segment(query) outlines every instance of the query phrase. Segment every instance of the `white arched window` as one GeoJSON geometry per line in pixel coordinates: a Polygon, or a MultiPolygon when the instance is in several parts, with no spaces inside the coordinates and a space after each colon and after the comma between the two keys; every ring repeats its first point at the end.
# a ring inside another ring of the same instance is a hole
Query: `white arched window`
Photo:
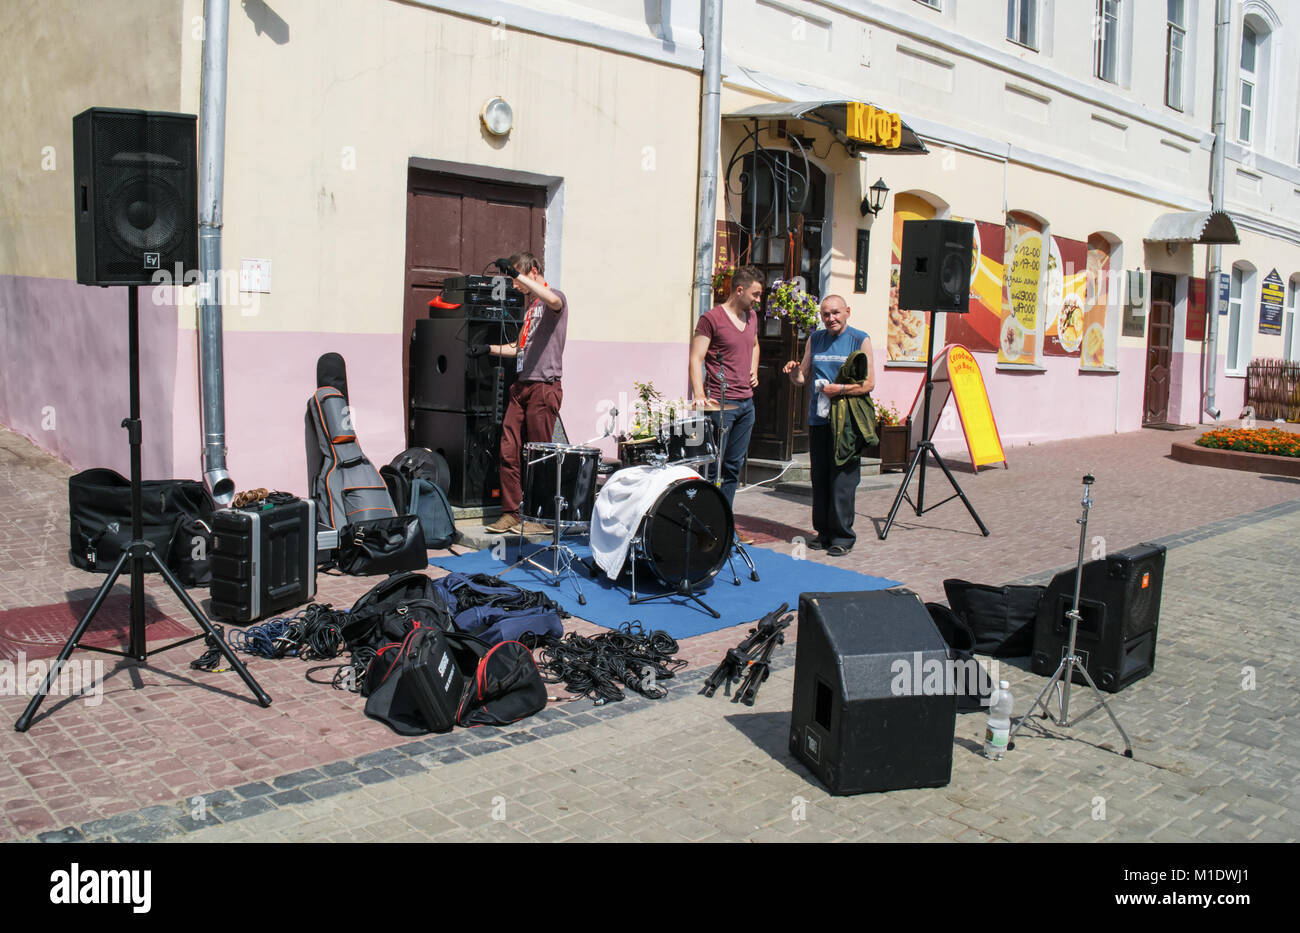
{"type": "Polygon", "coordinates": [[[1274,33],[1279,23],[1275,22],[1270,8],[1249,0],[1244,4],[1240,43],[1238,52],[1237,107],[1235,126],[1237,142],[1258,151],[1266,149],[1268,128],[1267,121],[1270,99],[1274,33]]]}
{"type": "Polygon", "coordinates": [[[1225,364],[1227,373],[1231,375],[1245,375],[1250,358],[1253,311],[1257,301],[1255,268],[1248,262],[1239,262],[1232,265],[1227,332],[1227,354],[1225,364]]]}

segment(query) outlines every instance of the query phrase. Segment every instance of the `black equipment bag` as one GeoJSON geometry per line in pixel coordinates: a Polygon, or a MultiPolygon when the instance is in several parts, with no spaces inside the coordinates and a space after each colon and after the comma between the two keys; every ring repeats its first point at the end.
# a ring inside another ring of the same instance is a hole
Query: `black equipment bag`
{"type": "Polygon", "coordinates": [[[442,456],[425,448],[415,447],[400,454],[389,464],[379,469],[398,514],[415,515],[419,518],[426,550],[448,548],[461,538],[455,527],[454,511],[446,495],[450,480],[449,467],[442,456]]]}
{"type": "Polygon", "coordinates": [[[211,522],[181,514],[177,520],[168,550],[167,565],[185,587],[210,586],[211,580],[210,556],[213,548],[213,526],[211,522]]]}
{"type": "Polygon", "coordinates": [[[429,564],[419,517],[410,515],[350,523],[340,530],[336,561],[340,570],[347,574],[360,575],[386,574],[422,569],[429,564]]]}
{"type": "MultiPolygon", "coordinates": [[[[456,719],[461,726],[506,725],[530,716],[545,708],[548,699],[546,687],[530,650],[519,641],[503,641],[487,649],[478,662],[473,682],[469,686],[456,719]]],[[[485,645],[481,640],[472,639],[476,645],[485,645]]],[[[470,640],[468,635],[453,636],[470,640]]]]}
{"type": "Polygon", "coordinates": [[[473,675],[477,655],[459,650],[453,655],[453,646],[446,640],[451,619],[438,604],[425,600],[413,600],[394,610],[387,629],[407,627],[400,639],[379,646],[366,669],[361,691],[366,698],[365,715],[385,723],[400,735],[421,735],[431,731],[446,731],[455,725],[456,714],[465,691],[466,675],[473,675]],[[441,667],[442,674],[431,680],[441,667]]]}
{"type": "Polygon", "coordinates": [[[957,579],[946,579],[943,585],[951,609],[969,628],[975,639],[974,652],[999,657],[1019,657],[1031,655],[1033,648],[1034,629],[1040,604],[1046,591],[1044,587],[1019,585],[993,586],[972,583],[957,579]]]}
{"type": "MultiPolygon", "coordinates": [[[[68,482],[70,529],[69,561],[81,570],[109,573],[132,537],[131,482],[112,469],[96,468],[73,475],[68,482]]],[[[172,548],[183,523],[209,522],[215,506],[201,481],[169,479],[142,482],[142,537],[153,545],[154,550],[183,583],[198,583],[203,574],[202,568],[190,566],[195,549],[184,547],[172,548]]]]}
{"type": "Polygon", "coordinates": [[[949,658],[962,664],[964,672],[974,672],[973,679],[956,677],[957,713],[973,712],[988,706],[994,686],[987,672],[975,657],[974,651],[976,640],[974,634],[962,619],[946,606],[930,601],[925,606],[948,647],[949,658]]]}
{"type": "Polygon", "coordinates": [[[353,652],[365,648],[377,650],[383,645],[402,640],[409,631],[411,622],[403,608],[415,602],[429,602],[446,609],[445,601],[435,588],[433,580],[425,573],[408,572],[395,575],[377,584],[355,602],[343,623],[341,635],[348,651],[353,652]]]}

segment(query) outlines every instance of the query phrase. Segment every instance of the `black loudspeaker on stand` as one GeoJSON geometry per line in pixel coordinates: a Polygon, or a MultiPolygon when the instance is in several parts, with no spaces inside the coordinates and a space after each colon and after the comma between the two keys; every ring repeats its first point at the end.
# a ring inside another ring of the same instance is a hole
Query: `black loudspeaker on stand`
{"type": "Polygon", "coordinates": [[[183,280],[185,272],[197,266],[197,213],[196,120],[195,116],[93,108],[74,117],[74,175],[76,186],[76,234],[77,282],[87,285],[127,285],[130,414],[122,423],[130,444],[132,538],[53,664],[42,685],[14,726],[24,733],[68,658],[77,647],[146,662],[150,653],[146,645],[144,576],[147,565],[158,571],[203,632],[154,650],[157,654],[208,636],[264,708],[272,702],[144,537],[142,510],[142,430],[139,377],[139,286],[152,284],[155,272],[163,270],[183,280]],[[121,574],[129,569],[131,585],[129,643],[125,652],[79,644],[81,639],[121,574]]]}
{"type": "Polygon", "coordinates": [[[789,747],[791,752],[835,795],[946,785],[950,781],[957,700],[946,679],[938,691],[929,690],[923,676],[937,665],[947,678],[948,647],[920,598],[905,589],[858,592],[801,594],[789,747]]]}
{"type": "Polygon", "coordinates": [[[933,383],[934,313],[964,313],[968,311],[973,224],[952,221],[905,221],[903,226],[902,263],[900,268],[899,307],[904,310],[924,310],[933,312],[927,326],[928,337],[924,389],[923,438],[918,445],[886,520],[878,534],[881,541],[887,537],[903,501],[909,501],[918,516],[959,497],[984,536],[990,533],[931,441],[931,406],[933,383]],[[926,457],[932,457],[954,490],[954,494],[928,507],[924,506],[926,457]],[[912,478],[919,471],[917,497],[913,502],[908,491],[912,478]]]}
{"type": "Polygon", "coordinates": [[[196,118],[192,115],[92,107],[73,118],[73,147],[76,194],[75,214],[77,282],[88,285],[149,285],[155,272],[182,273],[182,281],[168,280],[168,284],[183,285],[183,272],[198,268],[196,118]]]}

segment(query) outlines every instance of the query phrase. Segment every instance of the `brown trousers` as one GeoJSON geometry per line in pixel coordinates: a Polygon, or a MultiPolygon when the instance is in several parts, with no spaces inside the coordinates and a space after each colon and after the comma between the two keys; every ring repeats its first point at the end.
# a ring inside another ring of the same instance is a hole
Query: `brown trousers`
{"type": "Polygon", "coordinates": [[[515,382],[509,390],[509,402],[502,426],[500,476],[503,514],[519,514],[522,498],[521,454],[526,442],[551,442],[563,395],[561,380],[552,383],[540,382],[515,382]]]}

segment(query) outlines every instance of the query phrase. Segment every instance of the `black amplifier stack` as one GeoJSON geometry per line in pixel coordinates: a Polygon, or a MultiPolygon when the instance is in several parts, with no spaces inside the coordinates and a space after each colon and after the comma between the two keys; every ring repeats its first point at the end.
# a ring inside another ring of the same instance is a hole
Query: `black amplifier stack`
{"type": "Polygon", "coordinates": [[[450,466],[449,499],[454,506],[468,508],[500,505],[498,449],[508,390],[516,375],[516,359],[486,355],[471,357],[468,352],[476,345],[513,343],[519,336],[525,310],[525,297],[507,276],[466,275],[448,278],[444,283],[441,303],[430,307],[430,317],[416,321],[410,349],[410,444],[439,452],[450,466]]]}

